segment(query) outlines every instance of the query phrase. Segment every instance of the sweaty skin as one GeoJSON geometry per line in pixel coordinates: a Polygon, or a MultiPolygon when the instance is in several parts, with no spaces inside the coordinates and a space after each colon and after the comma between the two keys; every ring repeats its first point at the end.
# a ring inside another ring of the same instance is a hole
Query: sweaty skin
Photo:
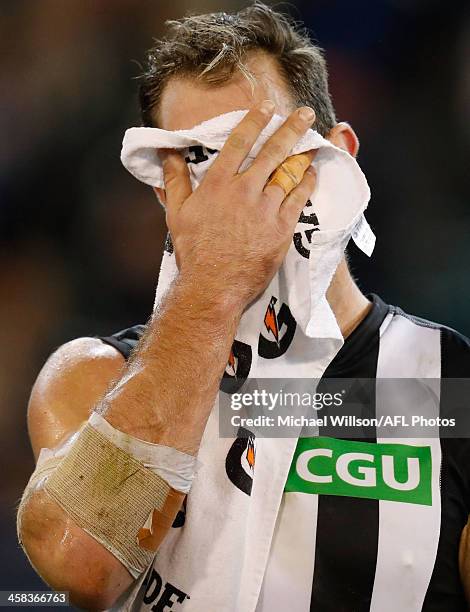
{"type": "MultiPolygon", "coordinates": [[[[315,115],[296,109],[272,58],[253,53],[251,69],[258,81],[254,89],[240,73],[225,85],[212,88],[190,78],[171,80],[165,88],[156,122],[167,130],[190,128],[210,117],[233,110],[251,109],[240,125],[235,129],[199,188],[192,194],[186,163],[177,153],[168,151],[164,163],[165,191],[158,190],[159,197],[166,202],[168,223],[181,271],[158,313],[154,315],[134,356],[128,366],[117,351],[95,339],[83,338],[65,344],[48,359],[33,388],[28,414],[31,441],[36,458],[42,447],[53,448],[75,433],[93,410],[98,409],[113,426],[136,437],[196,454],[224,370],[241,313],[247,304],[265,288],[285,257],[298,217],[315,185],[315,175],[309,171],[286,199],[279,185],[264,187],[271,173],[287,157],[294,144],[313,123],[315,115]],[[289,118],[265,146],[249,170],[239,176],[238,168],[274,111],[289,118]]],[[[73,604],[89,609],[109,608],[134,580],[121,563],[94,539],[76,526],[40,486],[23,504],[20,533],[29,558],[40,575],[54,588],[69,591],[73,604]]],[[[327,295],[344,335],[348,335],[367,313],[369,304],[352,280],[343,261],[327,295]]],[[[357,154],[358,140],[348,124],[337,124],[328,137],[353,155],[357,154]]]]}

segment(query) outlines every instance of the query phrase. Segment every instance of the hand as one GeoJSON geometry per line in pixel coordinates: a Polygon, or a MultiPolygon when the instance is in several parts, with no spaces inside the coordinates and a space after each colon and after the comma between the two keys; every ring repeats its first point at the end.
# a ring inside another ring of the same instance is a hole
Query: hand
{"type": "Polygon", "coordinates": [[[166,217],[181,275],[191,275],[199,284],[210,280],[210,286],[231,297],[239,300],[243,308],[265,289],[284,259],[301,212],[314,188],[316,177],[312,167],[308,168],[301,182],[287,196],[278,185],[265,186],[271,174],[286,158],[299,138],[309,129],[315,118],[314,112],[308,107],[297,109],[264,145],[256,158],[246,171],[239,173],[239,169],[263,129],[270,122],[275,106],[268,101],[250,111],[231,133],[219,155],[196,190],[192,192],[188,168],[182,156],[174,151],[163,151],[163,164],[166,198],[166,217]]]}

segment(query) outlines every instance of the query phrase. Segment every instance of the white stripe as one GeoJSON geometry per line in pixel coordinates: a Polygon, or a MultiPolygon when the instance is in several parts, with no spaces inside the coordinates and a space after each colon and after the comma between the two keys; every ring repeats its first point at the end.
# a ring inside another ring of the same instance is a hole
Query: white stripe
{"type": "Polygon", "coordinates": [[[389,312],[384,319],[380,327],[379,332],[379,336],[382,337],[382,336],[388,327],[394,317],[394,313],[393,312],[389,312]]]}
{"type": "Polygon", "coordinates": [[[284,494],[279,513],[265,576],[256,612],[274,612],[290,610],[297,612],[310,612],[311,594],[315,555],[315,546],[318,506],[318,495],[292,492],[284,494]]]}
{"type": "MultiPolygon", "coordinates": [[[[383,427],[377,434],[377,442],[410,444],[420,446],[430,446],[432,461],[432,506],[386,501],[379,501],[379,527],[377,564],[370,612],[420,612],[432,573],[436,557],[440,531],[441,505],[439,481],[441,462],[441,450],[438,429],[434,438],[387,438],[387,432],[383,427]]],[[[421,326],[400,315],[395,315],[382,335],[378,361],[376,407],[378,418],[383,414],[413,413],[418,393],[420,402],[429,417],[439,417],[440,339],[440,330],[421,326]],[[382,378],[403,378],[399,396],[388,393],[386,383],[380,383],[382,378]],[[409,380],[412,378],[429,379],[425,381],[409,380]]]]}

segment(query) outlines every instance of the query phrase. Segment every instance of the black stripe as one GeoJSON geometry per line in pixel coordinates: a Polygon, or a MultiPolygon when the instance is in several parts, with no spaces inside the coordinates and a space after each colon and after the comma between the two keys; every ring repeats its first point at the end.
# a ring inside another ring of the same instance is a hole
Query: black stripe
{"type": "Polygon", "coordinates": [[[126,360],[129,358],[132,351],[138,343],[143,334],[145,329],[145,325],[135,325],[135,326],[125,329],[110,336],[103,337],[99,336],[99,339],[105,343],[110,345],[117,349],[123,356],[126,360]]]}
{"type": "MultiPolygon", "coordinates": [[[[468,467],[470,463],[470,439],[441,438],[442,461],[441,478],[441,527],[435,564],[422,608],[422,612],[464,612],[468,609],[459,575],[458,560],[458,552],[461,533],[467,521],[470,510],[470,488],[468,467]]],[[[468,340],[453,330],[442,327],[441,332],[441,388],[440,415],[444,417],[453,412],[460,399],[455,396],[456,390],[455,384],[446,384],[446,378],[470,378],[470,346],[468,340]]]]}
{"type": "MultiPolygon", "coordinates": [[[[317,612],[369,612],[375,576],[378,544],[379,500],[374,500],[326,495],[319,495],[314,574],[311,601],[311,610],[317,612]]],[[[352,364],[349,370],[342,368],[340,375],[333,362],[325,373],[326,378],[351,377],[360,377],[366,379],[376,379],[379,344],[379,326],[386,313],[384,313],[380,321],[376,324],[373,336],[369,340],[366,351],[352,364]]],[[[364,408],[375,417],[375,393],[368,393],[370,405],[364,408]]],[[[320,428],[319,436],[331,434],[326,428],[320,428]]],[[[367,441],[376,442],[375,430],[367,441]]]]}

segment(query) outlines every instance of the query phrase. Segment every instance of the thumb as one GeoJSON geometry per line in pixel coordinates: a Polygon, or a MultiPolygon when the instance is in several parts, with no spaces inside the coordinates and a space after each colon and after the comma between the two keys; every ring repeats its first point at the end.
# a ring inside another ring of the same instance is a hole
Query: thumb
{"type": "Polygon", "coordinates": [[[160,149],[159,154],[162,161],[166,198],[166,206],[168,210],[178,210],[184,202],[192,193],[192,188],[190,180],[189,171],[186,162],[180,153],[174,150],[166,149],[160,149]]]}

